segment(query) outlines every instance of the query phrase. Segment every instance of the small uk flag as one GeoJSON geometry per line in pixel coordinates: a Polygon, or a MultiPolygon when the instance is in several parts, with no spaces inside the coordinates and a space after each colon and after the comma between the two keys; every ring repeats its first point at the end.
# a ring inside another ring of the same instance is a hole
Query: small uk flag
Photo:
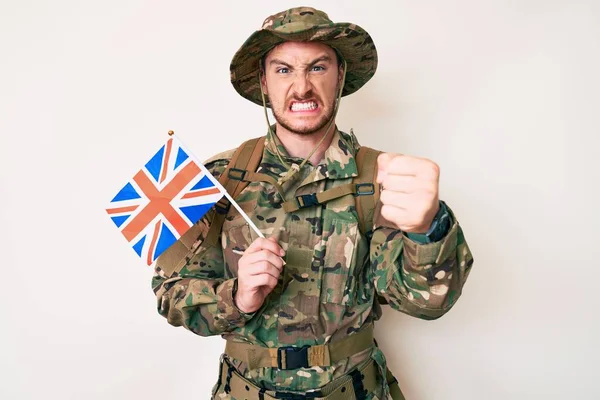
{"type": "Polygon", "coordinates": [[[152,265],[159,256],[175,242],[217,202],[224,196],[223,188],[204,166],[188,151],[177,137],[171,135],[168,140],[144,166],[122,188],[111,201],[106,210],[110,217],[134,250],[148,265],[152,265]]]}

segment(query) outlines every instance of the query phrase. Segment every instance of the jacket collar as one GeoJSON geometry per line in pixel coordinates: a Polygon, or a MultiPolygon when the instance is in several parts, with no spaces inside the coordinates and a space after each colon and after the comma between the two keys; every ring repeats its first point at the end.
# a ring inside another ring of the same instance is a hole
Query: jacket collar
{"type": "MultiPolygon", "coordinates": [[[[358,147],[358,143],[352,131],[348,134],[340,131],[335,127],[332,140],[330,145],[326,151],[322,160],[304,180],[301,185],[326,179],[344,179],[357,176],[358,174],[355,158],[356,151],[358,147]]],[[[286,163],[300,165],[303,161],[302,157],[291,157],[276,135],[271,136],[267,135],[265,142],[265,148],[263,154],[263,163],[267,167],[272,167],[275,171],[279,171],[285,173],[287,169],[281,162],[277,154],[277,149],[281,157],[286,163]]],[[[275,132],[275,126],[272,126],[273,132],[275,132]]]]}

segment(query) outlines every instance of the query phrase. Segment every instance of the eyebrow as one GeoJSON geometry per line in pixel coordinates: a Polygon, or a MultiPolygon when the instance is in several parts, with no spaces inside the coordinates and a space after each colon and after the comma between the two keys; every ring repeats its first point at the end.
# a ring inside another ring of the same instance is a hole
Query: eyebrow
{"type": "MultiPolygon", "coordinates": [[[[323,61],[331,62],[332,58],[331,57],[327,55],[323,55],[323,56],[317,58],[311,62],[306,65],[309,67],[313,66],[316,64],[320,62],[325,62],[323,61]]],[[[283,65],[289,68],[293,67],[289,64],[281,60],[277,59],[272,59],[269,64],[272,65],[276,64],[281,65],[283,65]]]]}

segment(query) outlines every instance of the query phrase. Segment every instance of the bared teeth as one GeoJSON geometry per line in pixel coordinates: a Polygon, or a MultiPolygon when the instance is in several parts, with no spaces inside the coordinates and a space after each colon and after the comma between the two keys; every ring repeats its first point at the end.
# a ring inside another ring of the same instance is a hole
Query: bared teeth
{"type": "Polygon", "coordinates": [[[297,102],[292,104],[291,109],[293,111],[308,111],[313,110],[317,108],[317,106],[316,102],[307,102],[301,103],[297,102]]]}

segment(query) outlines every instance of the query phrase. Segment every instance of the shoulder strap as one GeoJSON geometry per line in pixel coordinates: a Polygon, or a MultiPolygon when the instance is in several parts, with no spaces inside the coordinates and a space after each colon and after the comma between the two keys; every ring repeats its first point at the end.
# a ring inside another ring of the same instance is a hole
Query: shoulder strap
{"type": "MultiPolygon", "coordinates": [[[[373,184],[373,196],[356,196],[356,207],[359,219],[359,225],[362,233],[369,237],[372,235],[373,221],[375,210],[380,194],[380,188],[376,181],[377,173],[377,158],[381,151],[362,146],[358,151],[356,158],[358,173],[360,174],[354,179],[357,184],[373,184]]],[[[377,295],[378,304],[388,304],[387,300],[382,295],[377,295]]]]}
{"type": "Polygon", "coordinates": [[[363,146],[357,151],[356,159],[358,175],[353,181],[357,184],[373,184],[373,195],[359,196],[356,197],[356,207],[359,219],[359,225],[362,233],[369,236],[372,233],[373,219],[375,207],[379,199],[380,191],[379,186],[376,182],[377,166],[377,158],[381,151],[363,146]]]}
{"type": "MultiPolygon", "coordinates": [[[[225,188],[232,198],[236,198],[249,183],[249,180],[244,179],[248,171],[253,172],[258,168],[262,157],[264,146],[265,137],[263,136],[248,140],[238,147],[232,157],[228,165],[219,178],[219,182],[225,188]]],[[[210,227],[204,242],[210,245],[215,245],[218,241],[223,223],[230,207],[230,203],[225,196],[215,205],[216,213],[210,227]]]]}

